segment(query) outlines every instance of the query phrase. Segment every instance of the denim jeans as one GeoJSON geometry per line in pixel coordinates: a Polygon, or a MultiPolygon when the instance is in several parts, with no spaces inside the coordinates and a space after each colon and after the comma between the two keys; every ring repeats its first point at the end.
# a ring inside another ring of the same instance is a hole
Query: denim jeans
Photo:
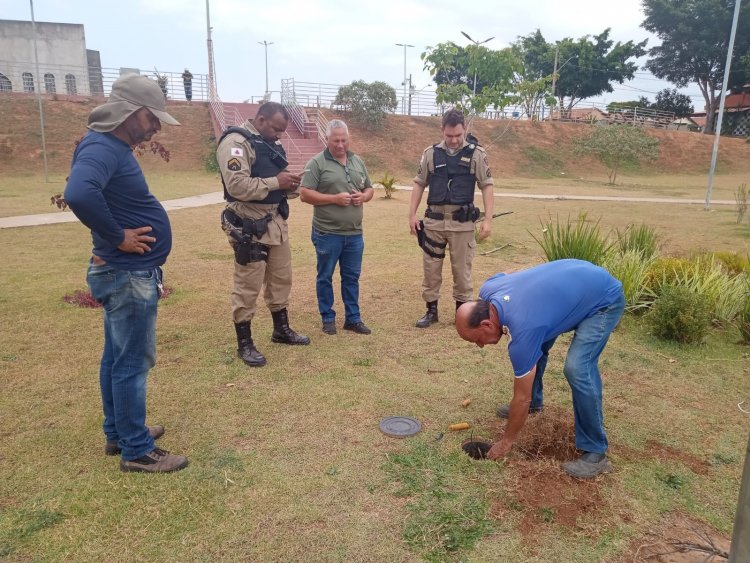
{"type": "Polygon", "coordinates": [[[100,381],[104,418],[103,428],[107,441],[117,441],[124,460],[131,460],[143,456],[155,448],[146,426],[146,383],[149,369],[154,366],[156,353],[155,336],[158,296],[157,284],[161,283],[161,268],[138,271],[118,270],[106,264],[97,266],[90,264],[87,275],[87,281],[93,297],[103,304],[104,311],[104,346],[100,368],[100,381]]]}
{"type": "Polygon", "coordinates": [[[345,308],[345,323],[357,323],[361,321],[360,311],[358,302],[359,296],[359,279],[361,272],[362,258],[364,247],[363,234],[349,235],[341,235],[322,232],[313,227],[311,239],[317,253],[317,267],[316,290],[319,310],[323,322],[335,322],[336,313],[333,308],[334,298],[332,278],[337,264],[339,265],[341,281],[341,293],[345,308]]]}
{"type": "MultiPolygon", "coordinates": [[[[598,365],[599,358],[610,336],[623,314],[626,299],[622,296],[612,305],[601,309],[580,323],[576,328],[566,359],[563,372],[571,388],[575,421],[576,448],[583,451],[597,453],[607,453],[608,443],[603,423],[602,394],[602,383],[598,365]]],[[[542,356],[537,363],[535,379],[532,386],[532,398],[530,408],[541,408],[543,404],[543,377],[548,358],[548,353],[557,339],[553,338],[542,345],[542,356]]]]}

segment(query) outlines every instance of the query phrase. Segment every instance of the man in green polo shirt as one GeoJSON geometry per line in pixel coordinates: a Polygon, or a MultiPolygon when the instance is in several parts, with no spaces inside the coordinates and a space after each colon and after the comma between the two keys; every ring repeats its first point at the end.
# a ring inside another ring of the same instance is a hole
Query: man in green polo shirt
{"type": "Polygon", "coordinates": [[[301,200],[314,206],[311,238],[317,254],[317,267],[316,290],[323,331],[328,334],[336,334],[336,329],[332,277],[337,264],[340,270],[342,299],[345,307],[345,321],[343,328],[359,334],[370,334],[370,329],[362,322],[359,305],[359,283],[364,245],[362,233],[363,204],[371,200],[374,192],[366,167],[362,159],[349,151],[349,136],[347,124],[340,120],[330,120],[327,129],[327,148],[308,162],[303,175],[300,192],[301,200]]]}

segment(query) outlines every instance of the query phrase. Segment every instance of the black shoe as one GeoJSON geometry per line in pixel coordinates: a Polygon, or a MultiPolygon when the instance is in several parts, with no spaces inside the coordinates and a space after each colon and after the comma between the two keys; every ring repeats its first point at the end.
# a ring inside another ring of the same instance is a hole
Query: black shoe
{"type": "MultiPolygon", "coordinates": [[[[498,417],[504,419],[509,419],[510,405],[502,405],[497,408],[496,413],[498,417]]],[[[529,414],[532,415],[540,413],[543,411],[543,407],[529,407],[529,414]]]]}
{"type": "Polygon", "coordinates": [[[337,332],[335,321],[324,321],[322,324],[322,331],[327,334],[331,335],[335,335],[337,332]]]}
{"type": "Polygon", "coordinates": [[[174,455],[160,448],[156,448],[149,453],[134,460],[121,460],[120,465],[121,472],[143,472],[160,473],[177,471],[184,468],[188,465],[188,459],[183,456],[174,455]]]}
{"type": "Polygon", "coordinates": [[[272,335],[272,342],[293,345],[306,345],[310,344],[310,338],[306,336],[300,335],[289,327],[287,308],[279,311],[272,312],[274,328],[272,335]]]}
{"type": "Polygon", "coordinates": [[[466,303],[465,301],[461,301],[457,300],[456,299],[455,304],[456,312],[460,307],[460,306],[466,303]]]}
{"type": "Polygon", "coordinates": [[[251,335],[250,321],[235,323],[235,327],[237,336],[238,348],[238,355],[247,366],[254,367],[263,367],[266,363],[266,359],[255,347],[251,335]]]}
{"type": "Polygon", "coordinates": [[[427,302],[427,310],[424,316],[417,321],[415,326],[418,328],[426,328],[433,324],[438,322],[438,301],[427,302]]]}
{"type": "Polygon", "coordinates": [[[368,335],[371,334],[371,330],[361,321],[354,323],[345,323],[342,329],[354,332],[358,334],[368,335]]]}
{"type": "MultiPolygon", "coordinates": [[[[112,456],[118,455],[122,452],[118,445],[117,441],[111,441],[107,440],[104,449],[105,455],[112,456]]],[[[156,440],[160,438],[164,434],[165,430],[163,426],[159,425],[147,427],[148,432],[152,439],[156,440]]]]}

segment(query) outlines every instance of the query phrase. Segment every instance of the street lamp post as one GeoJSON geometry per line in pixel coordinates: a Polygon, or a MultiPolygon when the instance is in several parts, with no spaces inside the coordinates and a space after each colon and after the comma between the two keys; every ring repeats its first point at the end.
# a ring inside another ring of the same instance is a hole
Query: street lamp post
{"type": "Polygon", "coordinates": [[[402,46],[404,49],[404,79],[403,83],[404,89],[404,93],[402,101],[402,113],[405,114],[406,112],[407,88],[407,67],[406,63],[407,59],[407,53],[406,51],[408,47],[415,47],[410,44],[403,44],[397,43],[396,46],[402,46]]]}
{"type": "Polygon", "coordinates": [[[272,42],[267,42],[266,40],[257,43],[264,46],[265,54],[265,94],[268,95],[269,91],[268,71],[268,67],[267,46],[275,44],[272,42]]]}
{"type": "MultiPolygon", "coordinates": [[[[460,32],[477,47],[488,42],[495,38],[493,36],[481,42],[473,40],[466,32],[462,31],[460,32]]],[[[473,95],[476,96],[477,69],[475,64],[474,80],[473,89],[473,95]]]]}

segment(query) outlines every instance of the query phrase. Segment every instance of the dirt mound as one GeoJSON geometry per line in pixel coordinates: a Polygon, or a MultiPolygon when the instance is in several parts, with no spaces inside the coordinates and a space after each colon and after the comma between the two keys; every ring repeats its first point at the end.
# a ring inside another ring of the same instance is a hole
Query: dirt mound
{"type": "MultiPolygon", "coordinates": [[[[501,179],[515,176],[528,177],[579,177],[606,176],[607,169],[594,158],[576,156],[573,141],[588,134],[592,127],[585,124],[476,119],[470,128],[487,151],[493,176],[501,179]]],[[[441,120],[437,117],[388,116],[382,130],[374,131],[365,130],[350,122],[353,150],[363,156],[371,172],[376,176],[387,170],[396,176],[399,184],[410,184],[415,174],[422,151],[428,146],[441,140],[441,120]]],[[[708,170],[714,136],[688,132],[647,129],[648,134],[660,140],[660,152],[657,160],[638,169],[638,173],[657,174],[681,174],[704,173],[708,170]]],[[[743,139],[722,138],[720,147],[717,170],[724,173],[750,171],[750,144],[743,139]]],[[[348,115],[336,114],[346,120],[348,115]]]]}
{"type": "MultiPolygon", "coordinates": [[[[0,137],[0,173],[13,174],[39,174],[42,169],[41,137],[38,104],[33,96],[2,94],[0,98],[0,122],[4,123],[0,137]]],[[[147,157],[139,160],[145,171],[166,171],[203,169],[213,136],[207,104],[192,104],[168,102],[168,111],[181,123],[180,127],[165,126],[155,138],[170,151],[170,163],[156,157],[147,157]]],[[[43,99],[48,166],[50,172],[67,173],[76,142],[85,134],[88,114],[97,106],[104,103],[104,99],[78,98],[74,100],[43,99]]]]}

